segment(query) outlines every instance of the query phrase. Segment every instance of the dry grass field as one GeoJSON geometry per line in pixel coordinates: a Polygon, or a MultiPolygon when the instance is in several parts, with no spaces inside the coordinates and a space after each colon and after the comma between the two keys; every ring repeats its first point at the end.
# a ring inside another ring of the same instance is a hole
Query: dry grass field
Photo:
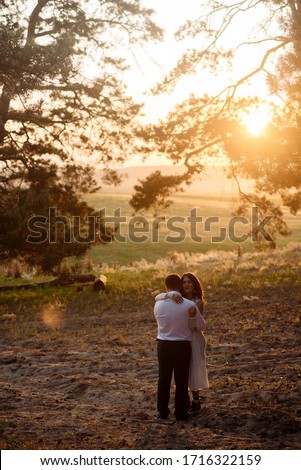
{"type": "MultiPolygon", "coordinates": [[[[237,249],[238,242],[233,240],[229,234],[229,222],[237,205],[231,194],[224,195],[218,191],[214,194],[194,194],[185,193],[172,196],[173,204],[159,215],[165,217],[165,221],[160,223],[157,231],[159,242],[153,242],[155,228],[153,222],[154,216],[151,210],[139,215],[143,215],[150,224],[143,233],[137,233],[137,237],[146,236],[144,243],[138,243],[132,240],[129,234],[128,223],[136,217],[129,203],[131,197],[129,193],[122,194],[118,193],[97,193],[86,196],[85,200],[98,211],[105,207],[107,217],[114,216],[114,210],[120,210],[121,216],[125,217],[127,221],[120,224],[120,232],[126,238],[126,243],[116,241],[110,244],[94,246],[90,251],[90,255],[94,262],[110,266],[121,266],[129,264],[143,258],[149,263],[166,257],[170,251],[197,253],[201,252],[205,253],[212,250],[233,251],[237,249]],[[202,237],[202,242],[197,241],[191,237],[191,225],[188,221],[190,214],[195,209],[198,217],[202,217],[202,221],[196,224],[196,234],[202,237]],[[185,235],[181,241],[175,242],[167,241],[170,236],[174,241],[179,235],[178,230],[185,230],[185,235]],[[205,230],[205,224],[212,217],[218,219],[210,225],[210,230],[205,230]],[[226,235],[218,242],[213,239],[224,230],[226,235]],[[183,218],[172,223],[172,228],[167,226],[173,217],[183,218]]],[[[301,236],[301,227],[299,215],[293,217],[286,208],[282,208],[285,220],[291,233],[288,237],[279,236],[276,241],[278,247],[284,247],[290,243],[300,242],[301,236]]],[[[251,226],[238,223],[235,226],[235,233],[238,237],[249,232],[251,226]]],[[[241,247],[244,252],[255,251],[253,242],[249,236],[245,241],[241,243],[241,247]]],[[[251,220],[250,213],[247,219],[251,220]]],[[[107,223],[107,227],[113,224],[107,223]]]]}
{"type": "Polygon", "coordinates": [[[239,260],[234,253],[211,252],[206,255],[177,255],[153,264],[142,262],[127,268],[109,271],[106,291],[96,294],[89,287],[37,288],[0,292],[1,360],[0,443],[2,449],[301,449],[300,361],[301,245],[294,245],[271,253],[244,254],[239,260]],[[156,391],[157,371],[156,348],[156,326],[153,316],[153,298],[163,287],[164,274],[172,270],[181,273],[189,269],[201,276],[206,292],[206,310],[208,348],[207,355],[210,389],[202,394],[202,409],[185,423],[177,422],[171,417],[163,424],[156,419],[156,391]]]}

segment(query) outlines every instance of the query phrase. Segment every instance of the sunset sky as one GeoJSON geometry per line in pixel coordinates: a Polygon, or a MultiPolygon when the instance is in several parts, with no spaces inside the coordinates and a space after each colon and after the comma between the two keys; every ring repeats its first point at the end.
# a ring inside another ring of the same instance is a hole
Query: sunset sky
{"type": "MultiPolygon", "coordinates": [[[[143,6],[153,8],[155,12],[154,19],[165,31],[165,40],[161,43],[147,45],[143,51],[137,51],[132,69],[127,75],[127,81],[130,93],[137,99],[144,102],[144,122],[154,122],[160,118],[164,118],[176,103],[181,102],[190,92],[200,96],[204,93],[218,94],[228,85],[247,73],[259,64],[262,56],[263,47],[271,47],[270,43],[264,46],[246,46],[237,50],[233,64],[233,71],[224,70],[216,75],[203,67],[199,69],[197,75],[184,77],[178,84],[173,94],[165,94],[153,97],[149,90],[161,80],[164,76],[175,64],[186,48],[203,46],[198,41],[188,40],[181,44],[174,40],[173,34],[185,20],[195,18],[202,15],[202,9],[198,0],[149,0],[142,0],[143,6]]],[[[259,20],[257,11],[255,16],[249,12],[243,15],[231,24],[231,28],[224,36],[222,46],[226,48],[232,45],[234,46],[248,39],[246,34],[255,32],[255,26],[259,20]]],[[[249,116],[245,116],[243,122],[251,133],[258,134],[269,119],[267,109],[262,109],[249,116]]],[[[268,98],[268,90],[263,75],[253,78],[251,83],[242,87],[240,93],[247,95],[256,95],[268,98]]],[[[155,157],[147,160],[149,164],[164,163],[155,157]]],[[[139,164],[139,158],[135,158],[127,165],[139,164]]],[[[170,164],[167,160],[165,163],[170,164]]]]}
{"type": "MultiPolygon", "coordinates": [[[[195,47],[201,49],[204,45],[199,36],[194,40],[188,39],[180,43],[174,39],[174,33],[188,19],[195,19],[205,14],[200,0],[140,0],[143,7],[155,9],[154,21],[165,30],[164,41],[156,43],[149,43],[142,48],[138,45],[131,51],[127,49],[126,54],[129,61],[132,65],[130,70],[125,73],[125,80],[128,86],[129,93],[138,101],[144,103],[144,123],[155,122],[159,119],[165,117],[175,104],[181,102],[191,93],[201,96],[205,93],[217,95],[226,87],[248,73],[259,65],[265,48],[271,47],[271,44],[244,46],[238,49],[235,53],[232,71],[227,71],[224,66],[216,75],[202,64],[195,75],[185,77],[180,80],[172,94],[161,94],[157,96],[153,96],[150,90],[175,66],[182,53],[187,49],[195,47]]],[[[256,37],[256,25],[261,21],[265,14],[265,7],[261,5],[258,9],[243,13],[235,19],[224,33],[219,46],[225,49],[235,47],[242,42],[247,41],[250,34],[256,37]]],[[[259,134],[269,118],[268,111],[266,107],[265,109],[255,109],[253,114],[244,116],[243,122],[250,133],[259,134]]],[[[263,74],[253,78],[251,82],[241,87],[238,94],[264,97],[270,99],[268,89],[263,74]]],[[[170,164],[169,160],[154,157],[147,159],[148,164],[154,165],[163,163],[170,164]]],[[[127,166],[141,164],[141,160],[138,156],[127,162],[127,166]]],[[[94,74],[93,65],[89,64],[85,73],[94,74]]]]}
{"type": "MultiPolygon", "coordinates": [[[[176,63],[181,54],[186,48],[193,47],[201,48],[200,39],[194,41],[190,39],[180,45],[173,37],[174,32],[188,19],[196,18],[202,15],[201,1],[195,0],[163,0],[142,0],[142,4],[155,10],[155,20],[165,31],[165,38],[163,42],[156,45],[149,45],[144,49],[148,52],[148,57],[142,52],[137,58],[139,64],[133,64],[134,69],[129,75],[129,89],[137,96],[148,90],[158,82],[176,63]]],[[[260,59],[263,49],[258,46],[248,47],[246,55],[246,48],[242,48],[235,53],[235,57],[233,71],[220,73],[216,76],[202,67],[196,76],[185,78],[177,87],[175,94],[171,97],[166,96],[162,97],[147,99],[148,118],[152,120],[162,116],[173,103],[182,99],[191,91],[201,96],[204,92],[215,93],[220,92],[230,81],[234,81],[252,69],[260,59]]],[[[225,32],[221,46],[226,48],[232,45],[234,46],[247,39],[247,33],[254,31],[254,27],[258,21],[258,11],[255,16],[250,11],[234,21],[229,32],[225,32]]],[[[262,77],[253,79],[251,86],[244,89],[243,93],[266,96],[268,92],[265,82],[262,77]]]]}

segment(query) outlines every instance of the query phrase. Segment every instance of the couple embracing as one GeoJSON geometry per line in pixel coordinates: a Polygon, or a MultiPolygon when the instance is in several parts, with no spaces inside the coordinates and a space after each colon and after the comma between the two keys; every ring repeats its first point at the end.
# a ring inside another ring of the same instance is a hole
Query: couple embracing
{"type": "Polygon", "coordinates": [[[165,278],[166,293],[156,295],[154,313],[158,325],[157,350],[159,369],[157,407],[160,418],[167,419],[170,412],[169,407],[170,389],[173,374],[176,387],[175,398],[175,414],[176,420],[186,420],[188,416],[188,386],[192,393],[192,400],[191,409],[196,410],[200,409],[199,389],[204,389],[209,387],[206,368],[205,355],[205,338],[202,332],[206,326],[205,321],[202,315],[204,303],[204,297],[202,285],[196,276],[191,273],[186,273],[181,277],[177,274],[170,274],[165,278]]]}

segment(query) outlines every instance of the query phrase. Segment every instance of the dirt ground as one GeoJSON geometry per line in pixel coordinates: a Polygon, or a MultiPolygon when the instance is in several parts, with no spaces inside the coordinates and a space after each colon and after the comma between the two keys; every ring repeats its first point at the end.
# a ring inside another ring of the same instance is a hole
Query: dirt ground
{"type": "MultiPolygon", "coordinates": [[[[128,303],[115,311],[104,309],[101,315],[94,311],[73,318],[71,308],[65,312],[64,323],[60,329],[13,336],[6,327],[1,344],[1,402],[0,440],[2,449],[301,449],[300,356],[300,322],[301,290],[297,286],[281,290],[271,287],[260,289],[252,296],[243,296],[231,289],[208,294],[206,310],[208,347],[207,354],[210,389],[202,393],[202,409],[186,422],[175,422],[172,416],[164,423],[156,419],[156,384],[157,380],[156,327],[152,312],[152,301],[148,300],[143,307],[128,303]]],[[[25,329],[32,320],[17,316],[5,321],[25,329]]],[[[173,390],[170,401],[173,407],[173,390]]]]}

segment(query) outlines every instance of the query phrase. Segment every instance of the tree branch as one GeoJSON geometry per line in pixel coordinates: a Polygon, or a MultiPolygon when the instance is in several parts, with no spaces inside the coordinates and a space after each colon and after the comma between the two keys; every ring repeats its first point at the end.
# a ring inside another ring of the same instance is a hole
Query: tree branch
{"type": "MultiPolygon", "coordinates": [[[[22,123],[26,122],[30,122],[34,124],[41,125],[41,126],[46,125],[63,124],[67,122],[66,120],[62,121],[63,120],[55,120],[40,115],[36,115],[27,111],[24,112],[12,111],[8,113],[7,120],[16,121],[22,123]]],[[[74,122],[71,119],[70,122],[74,122]]]]}
{"type": "Polygon", "coordinates": [[[291,39],[286,39],[279,44],[272,48],[266,51],[260,65],[251,72],[240,79],[233,85],[226,87],[222,93],[226,91],[227,90],[233,90],[230,98],[228,99],[233,99],[235,93],[238,87],[243,83],[261,71],[263,71],[266,63],[270,55],[277,51],[278,50],[285,47],[288,44],[293,42],[293,40],[291,39]]]}
{"type": "Polygon", "coordinates": [[[26,46],[31,46],[34,44],[35,38],[35,28],[40,14],[42,10],[47,4],[50,0],[38,0],[37,4],[33,10],[30,16],[29,21],[27,33],[26,46]]]}
{"type": "Polygon", "coordinates": [[[197,154],[202,152],[208,148],[209,148],[224,141],[224,138],[218,138],[206,144],[199,148],[189,152],[187,152],[185,161],[188,161],[188,159],[197,154]]]}

